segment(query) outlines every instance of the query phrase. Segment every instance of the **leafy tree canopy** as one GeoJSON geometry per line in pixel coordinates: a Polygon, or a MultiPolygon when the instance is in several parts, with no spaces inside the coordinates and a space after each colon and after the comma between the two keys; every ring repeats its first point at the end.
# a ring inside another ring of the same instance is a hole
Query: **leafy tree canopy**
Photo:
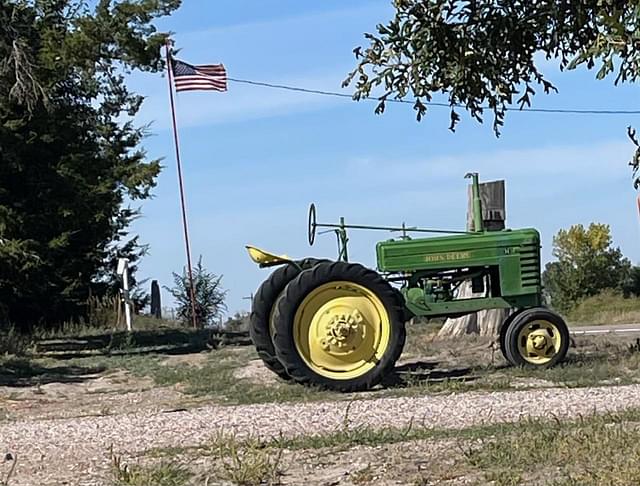
{"type": "Polygon", "coordinates": [[[167,36],[155,30],[154,21],[176,9],[181,0],[99,0],[95,2],[80,0],[14,0],[0,3],[0,318],[22,326],[63,321],[83,314],[88,296],[105,293],[110,285],[116,256],[128,256],[134,263],[144,250],[135,239],[127,237],[127,227],[137,213],[126,202],[148,198],[160,168],[159,161],[148,159],[139,145],[146,131],[130,120],[139,110],[143,99],[126,88],[125,75],[134,70],[157,71],[163,68],[160,48],[167,36]]]}
{"type": "Polygon", "coordinates": [[[612,240],[609,226],[592,222],[587,229],[582,225],[575,225],[566,230],[559,230],[553,241],[553,254],[558,260],[548,264],[543,274],[543,283],[554,307],[565,312],[578,304],[584,298],[595,295],[606,289],[625,291],[632,291],[633,279],[635,274],[632,270],[629,260],[624,257],[619,248],[612,247],[612,240]]]}
{"type": "Polygon", "coordinates": [[[633,184],[635,189],[640,189],[640,177],[638,176],[640,168],[640,143],[637,138],[637,134],[635,129],[631,127],[628,127],[628,135],[634,145],[635,145],[636,149],[629,164],[632,170],[633,184]]]}
{"type": "Polygon", "coordinates": [[[598,80],[613,74],[616,83],[637,80],[640,73],[639,3],[619,0],[560,1],[556,0],[393,0],[396,11],[394,18],[385,24],[378,24],[376,34],[364,34],[369,43],[367,47],[354,49],[358,65],[343,84],[355,83],[355,100],[370,96],[378,86],[382,90],[376,113],[383,113],[387,99],[414,98],[418,121],[426,114],[428,101],[437,93],[445,94],[451,107],[451,130],[461,118],[454,107],[462,105],[477,121],[482,121],[485,109],[494,113],[494,131],[498,134],[507,108],[515,102],[521,107],[529,106],[537,88],[547,93],[557,90],[541,71],[540,62],[543,58],[557,59],[562,70],[583,65],[590,69],[596,68],[598,80]]]}

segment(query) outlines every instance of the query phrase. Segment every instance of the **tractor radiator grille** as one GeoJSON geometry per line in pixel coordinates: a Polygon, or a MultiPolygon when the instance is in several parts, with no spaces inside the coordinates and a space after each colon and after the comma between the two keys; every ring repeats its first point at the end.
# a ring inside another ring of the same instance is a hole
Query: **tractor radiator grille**
{"type": "Polygon", "coordinates": [[[539,244],[525,244],[521,245],[520,250],[521,271],[522,285],[524,287],[541,287],[540,270],[540,249],[539,244]]]}

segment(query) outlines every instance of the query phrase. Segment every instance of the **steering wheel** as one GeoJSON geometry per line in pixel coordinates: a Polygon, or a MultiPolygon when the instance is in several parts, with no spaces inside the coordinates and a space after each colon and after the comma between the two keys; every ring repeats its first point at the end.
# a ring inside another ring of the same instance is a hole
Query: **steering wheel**
{"type": "Polygon", "coordinates": [[[315,204],[311,203],[308,214],[308,241],[310,246],[313,246],[315,240],[317,224],[316,221],[316,211],[315,204]]]}

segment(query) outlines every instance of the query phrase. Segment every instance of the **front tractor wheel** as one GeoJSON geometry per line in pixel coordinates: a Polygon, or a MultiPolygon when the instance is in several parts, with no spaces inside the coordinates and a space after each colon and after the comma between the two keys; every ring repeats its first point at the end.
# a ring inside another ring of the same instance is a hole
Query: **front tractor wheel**
{"type": "Polygon", "coordinates": [[[546,368],[551,367],[563,360],[567,354],[570,341],[568,329],[563,319],[557,314],[545,308],[534,308],[525,311],[517,315],[510,323],[506,331],[505,340],[505,357],[511,364],[532,368],[546,368]]]}
{"type": "Polygon", "coordinates": [[[288,284],[277,305],[273,338],[277,356],[288,372],[297,382],[345,392],[365,390],[377,385],[386,373],[391,371],[403,348],[405,340],[405,329],[403,319],[403,303],[397,296],[390,284],[374,271],[360,265],[342,262],[320,263],[312,269],[304,271],[288,284]]]}

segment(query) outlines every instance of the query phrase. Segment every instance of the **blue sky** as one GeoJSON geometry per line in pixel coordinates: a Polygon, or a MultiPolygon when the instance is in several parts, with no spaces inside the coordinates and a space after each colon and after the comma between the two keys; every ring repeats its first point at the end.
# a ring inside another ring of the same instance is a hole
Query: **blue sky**
{"type": "MultiPolygon", "coordinates": [[[[483,180],[505,179],[507,188],[507,223],[509,227],[536,227],[542,232],[544,261],[550,260],[552,238],[558,229],[577,223],[601,222],[611,224],[614,241],[636,263],[640,258],[638,243],[639,226],[628,163],[634,149],[626,137],[626,125],[640,126],[640,116],[600,116],[509,113],[501,138],[493,136],[490,118],[481,126],[465,115],[455,134],[448,130],[448,110],[433,107],[424,121],[417,123],[410,105],[390,105],[383,116],[375,116],[373,103],[295,93],[230,83],[228,93],[192,92],[178,94],[177,107],[193,254],[212,272],[223,275],[230,313],[249,307],[248,297],[268,275],[268,270],[257,268],[247,257],[244,245],[248,243],[297,257],[310,256],[335,257],[336,249],[333,235],[320,236],[312,249],[306,243],[306,214],[310,201],[317,204],[319,220],[335,223],[340,215],[352,223],[394,225],[404,222],[425,227],[464,228],[466,204],[465,172],[478,170],[483,180]]],[[[336,91],[354,64],[352,48],[364,44],[363,34],[392,16],[390,0],[305,2],[289,0],[186,0],[180,10],[159,24],[162,29],[172,31],[182,59],[193,64],[224,62],[230,77],[336,91]]],[[[164,167],[152,200],[143,203],[143,216],[132,227],[151,248],[141,267],[140,276],[159,280],[161,285],[171,285],[171,272],[183,269],[185,259],[166,79],[159,75],[136,75],[131,78],[131,87],[148,97],[139,116],[140,122],[152,122],[152,135],[144,142],[150,156],[163,158],[164,167]]],[[[560,89],[560,94],[536,96],[534,107],[622,109],[640,108],[638,86],[613,86],[613,80],[595,81],[595,73],[584,70],[561,73],[553,62],[543,62],[543,71],[560,89]]],[[[350,259],[375,266],[375,242],[390,237],[386,233],[351,232],[350,259]]],[[[172,305],[166,292],[163,305],[172,305]]]]}

